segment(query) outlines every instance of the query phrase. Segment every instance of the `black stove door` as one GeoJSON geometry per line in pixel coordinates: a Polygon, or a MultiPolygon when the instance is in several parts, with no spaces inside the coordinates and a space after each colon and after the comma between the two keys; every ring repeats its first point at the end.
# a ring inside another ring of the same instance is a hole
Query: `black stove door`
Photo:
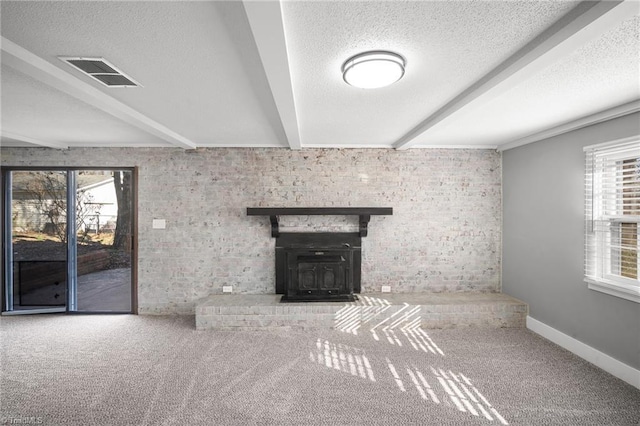
{"type": "Polygon", "coordinates": [[[347,251],[329,251],[291,250],[288,254],[289,281],[287,287],[287,295],[292,296],[316,297],[320,298],[352,293],[349,287],[351,270],[350,265],[351,252],[347,251]]]}

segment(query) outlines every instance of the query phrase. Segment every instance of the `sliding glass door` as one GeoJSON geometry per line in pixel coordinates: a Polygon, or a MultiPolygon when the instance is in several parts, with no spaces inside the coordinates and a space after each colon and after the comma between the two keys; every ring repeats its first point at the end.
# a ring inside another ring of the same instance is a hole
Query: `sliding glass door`
{"type": "Polygon", "coordinates": [[[128,170],[81,170],[77,172],[75,185],[76,205],[76,240],[75,249],[77,261],[77,293],[75,310],[83,312],[114,311],[119,312],[130,312],[132,308],[132,197],[133,193],[132,182],[132,172],[128,170]]]}
{"type": "Polygon", "coordinates": [[[67,232],[66,228],[67,206],[67,171],[42,171],[16,171],[7,175],[6,180],[8,210],[5,215],[5,237],[8,261],[5,262],[5,300],[7,310],[22,311],[53,312],[66,310],[67,288],[67,232]]]}
{"type": "Polygon", "coordinates": [[[12,170],[4,172],[4,210],[3,309],[4,313],[95,312],[128,313],[134,311],[134,231],[134,170],[90,170],[68,169],[64,170],[12,170]]]}

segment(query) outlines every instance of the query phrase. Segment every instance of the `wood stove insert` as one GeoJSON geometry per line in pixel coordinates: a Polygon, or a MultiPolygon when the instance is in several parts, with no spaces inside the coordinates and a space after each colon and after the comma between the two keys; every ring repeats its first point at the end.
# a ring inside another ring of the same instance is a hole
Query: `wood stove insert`
{"type": "Polygon", "coordinates": [[[392,208],[247,208],[247,215],[269,215],[272,228],[272,236],[276,238],[276,294],[283,294],[281,302],[338,301],[354,301],[361,288],[361,238],[367,235],[369,219],[371,215],[392,215],[392,208]],[[304,233],[280,233],[278,215],[359,215],[359,232],[349,233],[332,232],[304,233]]]}
{"type": "Polygon", "coordinates": [[[276,293],[284,294],[281,301],[285,302],[302,301],[355,301],[354,293],[360,293],[361,237],[356,233],[282,233],[276,240],[276,293]]]}

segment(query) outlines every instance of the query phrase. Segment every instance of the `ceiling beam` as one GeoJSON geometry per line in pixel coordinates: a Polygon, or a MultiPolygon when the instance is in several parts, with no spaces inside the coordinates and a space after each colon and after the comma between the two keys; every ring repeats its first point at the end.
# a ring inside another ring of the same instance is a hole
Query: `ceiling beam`
{"type": "Polygon", "coordinates": [[[44,140],[31,138],[26,136],[20,135],[2,130],[0,133],[0,137],[31,144],[38,146],[51,148],[58,149],[67,149],[70,147],[64,143],[53,141],[46,141],[44,140]]]}
{"type": "Polygon", "coordinates": [[[2,64],[10,67],[88,104],[122,120],[125,122],[181,148],[190,149],[196,148],[196,144],[191,141],[96,88],[9,40],[2,36],[0,47],[2,51],[2,64]]]}
{"type": "Polygon", "coordinates": [[[595,39],[621,22],[638,14],[640,3],[636,0],[624,1],[583,1],[559,20],[513,55],[412,129],[393,144],[394,148],[401,150],[409,148],[416,143],[416,138],[455,114],[467,113],[499,95],[515,87],[545,68],[572,53],[579,47],[595,39]]]}
{"type": "Polygon", "coordinates": [[[302,149],[301,143],[290,69],[281,5],[280,1],[243,1],[244,7],[263,66],[289,145],[291,149],[302,149]]]}
{"type": "Polygon", "coordinates": [[[630,102],[593,114],[538,132],[522,138],[517,139],[501,145],[496,150],[503,151],[556,136],[596,124],[638,112],[640,112],[640,100],[630,102]]]}

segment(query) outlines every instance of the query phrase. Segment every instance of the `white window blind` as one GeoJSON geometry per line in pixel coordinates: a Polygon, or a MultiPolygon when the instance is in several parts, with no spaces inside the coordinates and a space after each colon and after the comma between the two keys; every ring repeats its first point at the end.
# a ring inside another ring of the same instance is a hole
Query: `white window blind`
{"type": "Polygon", "coordinates": [[[640,302],[639,257],[639,248],[638,229],[640,222],[640,137],[608,144],[586,147],[585,206],[585,276],[590,288],[640,302]]]}

